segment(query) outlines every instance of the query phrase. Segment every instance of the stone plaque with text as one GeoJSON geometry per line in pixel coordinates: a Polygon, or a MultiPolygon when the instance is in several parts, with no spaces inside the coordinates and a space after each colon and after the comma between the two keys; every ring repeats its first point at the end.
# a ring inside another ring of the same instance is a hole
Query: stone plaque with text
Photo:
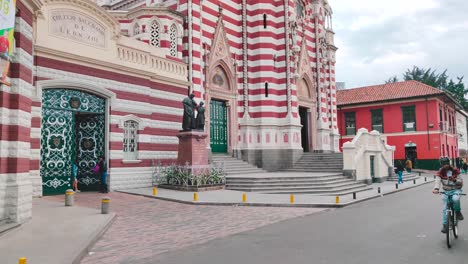
{"type": "Polygon", "coordinates": [[[106,48],[106,31],[105,27],[93,18],[89,16],[73,10],[60,9],[51,11],[50,18],[49,31],[51,35],[57,36],[90,45],[102,48],[106,48]]]}

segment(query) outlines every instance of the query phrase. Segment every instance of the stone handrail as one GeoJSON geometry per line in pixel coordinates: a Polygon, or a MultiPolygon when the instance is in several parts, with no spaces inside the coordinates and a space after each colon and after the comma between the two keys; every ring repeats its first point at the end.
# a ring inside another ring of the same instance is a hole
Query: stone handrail
{"type": "Polygon", "coordinates": [[[393,153],[396,147],[387,145],[378,131],[373,131],[369,133],[366,128],[359,129],[357,134],[352,141],[343,144],[344,171],[345,175],[351,176],[358,181],[367,182],[372,182],[370,167],[371,167],[370,160],[372,155],[374,158],[374,176],[378,181],[382,181],[389,176],[393,162],[393,153]]]}
{"type": "Polygon", "coordinates": [[[172,60],[166,58],[167,52],[136,40],[125,38],[120,38],[117,46],[118,58],[123,64],[128,64],[135,68],[140,68],[146,71],[150,71],[157,75],[171,77],[183,81],[187,81],[188,75],[187,65],[185,63],[172,60]]]}

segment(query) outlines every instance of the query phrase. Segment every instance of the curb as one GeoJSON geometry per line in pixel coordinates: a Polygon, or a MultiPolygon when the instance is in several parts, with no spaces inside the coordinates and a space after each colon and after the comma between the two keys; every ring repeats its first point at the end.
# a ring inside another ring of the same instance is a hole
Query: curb
{"type": "Polygon", "coordinates": [[[306,204],[291,204],[283,203],[285,204],[271,203],[253,203],[231,202],[197,202],[181,200],[171,198],[156,196],[156,197],[148,194],[144,194],[134,193],[126,191],[114,191],[121,193],[149,198],[156,199],[184,204],[193,205],[218,206],[242,206],[265,207],[300,208],[341,208],[362,202],[381,197],[397,193],[403,191],[419,187],[433,182],[433,180],[431,181],[423,182],[423,183],[402,189],[395,190],[385,193],[372,195],[361,199],[352,201],[345,203],[335,204],[331,203],[325,204],[326,203],[306,204]]]}
{"type": "Polygon", "coordinates": [[[104,234],[110,227],[114,221],[116,217],[116,213],[110,213],[111,217],[103,224],[97,227],[95,233],[91,235],[87,241],[83,243],[83,245],[78,247],[76,247],[80,249],[76,256],[73,260],[72,264],[79,264],[83,258],[87,255],[89,251],[94,245],[104,234]]]}

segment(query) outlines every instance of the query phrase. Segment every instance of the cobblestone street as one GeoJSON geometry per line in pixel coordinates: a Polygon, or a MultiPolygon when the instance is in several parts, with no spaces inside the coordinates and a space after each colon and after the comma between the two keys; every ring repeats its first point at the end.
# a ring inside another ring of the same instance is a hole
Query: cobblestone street
{"type": "MultiPolygon", "coordinates": [[[[311,208],[284,208],[250,207],[198,206],[189,205],[118,193],[110,193],[111,203],[111,210],[118,213],[114,223],[92,249],[90,254],[83,259],[81,263],[85,264],[134,263],[144,259],[152,259],[157,260],[159,254],[170,251],[181,249],[188,246],[204,243],[211,240],[250,230],[281,221],[318,212],[325,209],[311,208]]],[[[102,194],[94,193],[77,193],[75,197],[75,206],[99,208],[102,194]]],[[[63,201],[63,195],[43,198],[58,201],[63,201]]]]}

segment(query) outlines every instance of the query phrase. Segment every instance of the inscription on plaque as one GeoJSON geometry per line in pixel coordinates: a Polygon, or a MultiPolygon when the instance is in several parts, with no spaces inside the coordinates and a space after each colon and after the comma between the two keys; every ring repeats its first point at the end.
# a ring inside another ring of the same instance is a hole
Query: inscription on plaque
{"type": "Polygon", "coordinates": [[[84,14],[71,10],[60,10],[55,10],[50,13],[50,25],[49,30],[52,35],[58,36],[101,48],[106,48],[106,28],[94,19],[84,14]]]}

